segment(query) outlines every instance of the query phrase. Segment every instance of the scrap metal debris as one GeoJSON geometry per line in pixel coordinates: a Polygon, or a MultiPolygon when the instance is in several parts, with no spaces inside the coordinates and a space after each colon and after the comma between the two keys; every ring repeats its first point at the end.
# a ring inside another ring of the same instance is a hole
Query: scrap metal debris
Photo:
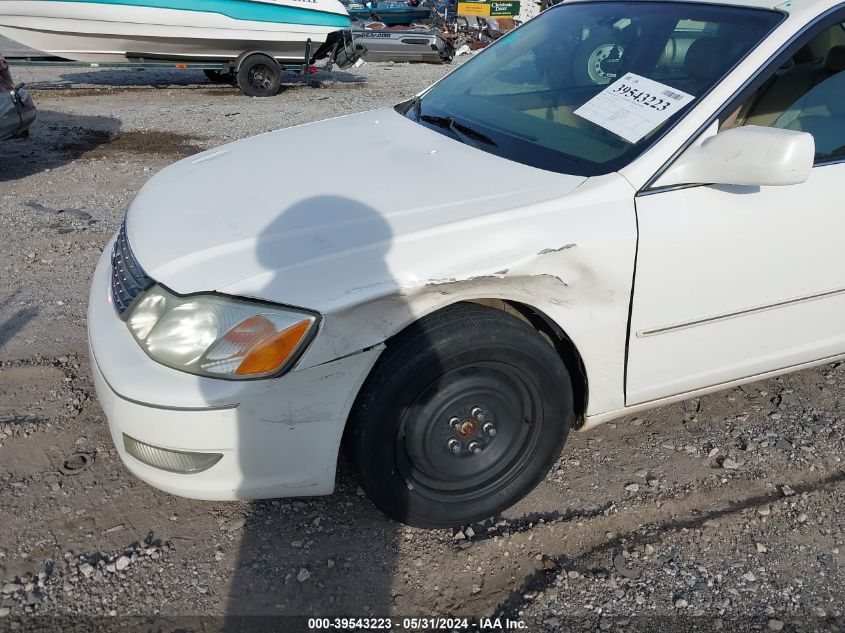
{"type": "Polygon", "coordinates": [[[61,472],[66,475],[76,475],[88,469],[94,463],[94,455],[90,453],[79,452],[66,459],[60,468],[61,472]]]}
{"type": "Polygon", "coordinates": [[[502,18],[458,15],[456,2],[451,1],[436,3],[432,0],[387,1],[383,0],[344,1],[353,20],[353,34],[356,48],[366,61],[378,61],[444,63],[449,62],[456,56],[470,53],[485,47],[516,27],[520,21],[512,18],[502,18]]]}

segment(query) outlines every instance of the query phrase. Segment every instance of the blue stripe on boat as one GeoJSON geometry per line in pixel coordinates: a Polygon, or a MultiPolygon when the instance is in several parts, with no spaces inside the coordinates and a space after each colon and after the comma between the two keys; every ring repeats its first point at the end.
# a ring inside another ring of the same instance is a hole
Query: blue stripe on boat
{"type": "Polygon", "coordinates": [[[348,28],[351,22],[347,16],[306,8],[293,7],[269,4],[247,0],[53,0],[63,2],[76,2],[165,9],[218,13],[234,19],[267,22],[348,28]]]}

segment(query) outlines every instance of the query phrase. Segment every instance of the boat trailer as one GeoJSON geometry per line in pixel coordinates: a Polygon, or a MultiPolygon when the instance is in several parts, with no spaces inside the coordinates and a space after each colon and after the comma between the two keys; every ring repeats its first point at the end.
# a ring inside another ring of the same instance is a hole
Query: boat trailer
{"type": "Polygon", "coordinates": [[[5,58],[9,66],[136,69],[183,70],[202,70],[212,83],[235,85],[247,96],[266,97],[278,94],[284,72],[293,72],[304,76],[317,72],[315,62],[328,56],[326,67],[330,70],[335,63],[341,68],[346,68],[357,60],[360,53],[353,48],[351,31],[339,31],[339,36],[329,40],[314,53],[311,40],[307,39],[305,54],[300,62],[283,62],[260,50],[246,52],[233,60],[188,60],[165,55],[155,56],[127,53],[127,62],[85,62],[47,56],[22,56],[5,58]]]}

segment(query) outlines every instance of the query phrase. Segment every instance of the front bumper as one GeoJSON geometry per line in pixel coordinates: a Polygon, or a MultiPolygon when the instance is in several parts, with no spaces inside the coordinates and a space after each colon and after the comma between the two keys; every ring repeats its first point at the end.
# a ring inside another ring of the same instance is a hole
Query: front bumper
{"type": "Polygon", "coordinates": [[[122,460],[133,474],[153,486],[179,496],[210,500],[249,499],[329,494],[333,491],[338,450],[345,423],[358,391],[382,350],[374,349],[302,371],[293,371],[277,379],[241,382],[204,378],[171,369],[152,361],[139,346],[111,304],[109,284],[110,244],[98,265],[93,279],[88,318],[92,372],[98,398],[108,419],[111,435],[122,460]],[[173,451],[223,454],[219,461],[207,470],[191,474],[174,473],[147,465],[126,452],[124,435],[149,445],[173,451]]]}

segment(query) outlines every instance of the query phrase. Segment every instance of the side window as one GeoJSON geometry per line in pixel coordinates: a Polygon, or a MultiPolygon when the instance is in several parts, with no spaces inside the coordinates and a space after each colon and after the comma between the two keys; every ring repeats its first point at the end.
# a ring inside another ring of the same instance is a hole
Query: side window
{"type": "Polygon", "coordinates": [[[772,74],[749,100],[721,122],[720,130],[746,125],[767,126],[806,132],[813,134],[816,144],[816,162],[845,159],[845,25],[837,24],[814,38],[794,55],[792,59],[772,74]]]}

